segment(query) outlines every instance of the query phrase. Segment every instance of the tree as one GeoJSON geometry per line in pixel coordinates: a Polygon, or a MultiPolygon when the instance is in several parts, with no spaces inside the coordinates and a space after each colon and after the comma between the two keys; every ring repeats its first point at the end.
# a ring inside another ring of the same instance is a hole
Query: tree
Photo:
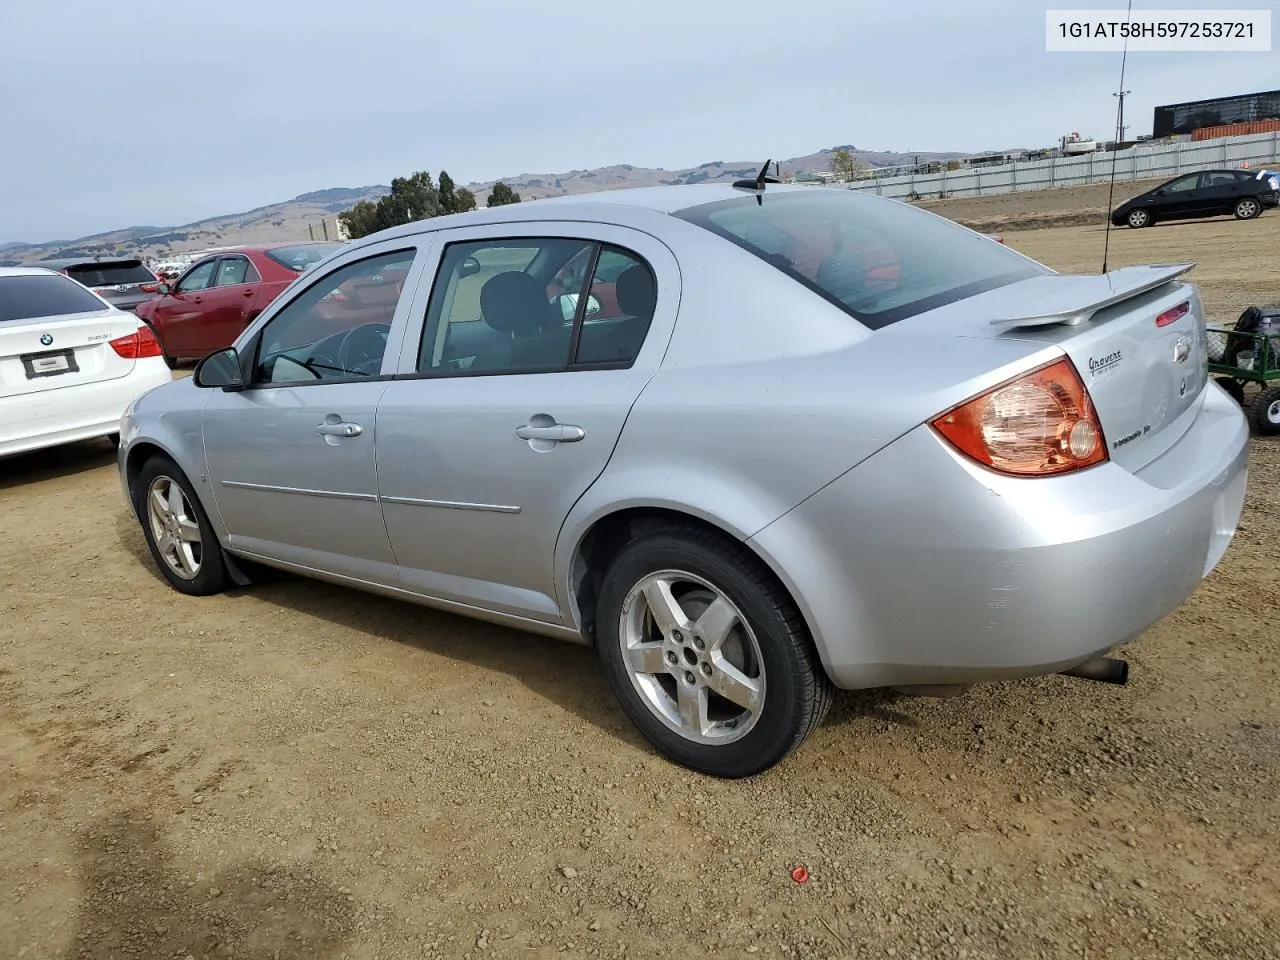
{"type": "Polygon", "coordinates": [[[457,212],[468,212],[476,209],[477,205],[477,201],[474,193],[466,188],[459,188],[456,193],[455,202],[457,212]]]}
{"type": "Polygon", "coordinates": [[[492,207],[516,203],[520,202],[520,196],[503,182],[499,181],[493,187],[486,203],[486,207],[492,207]]]}
{"type": "Polygon", "coordinates": [[[834,148],[830,165],[830,169],[840,179],[844,181],[851,181],[857,178],[866,171],[867,167],[854,157],[851,152],[843,148],[834,148]]]}
{"type": "Polygon", "coordinates": [[[438,216],[443,212],[439,192],[428,171],[420,171],[407,178],[394,178],[391,183],[391,191],[376,202],[362,201],[340,216],[351,238],[355,239],[386,229],[419,220],[438,216]]]}
{"type": "Polygon", "coordinates": [[[443,214],[447,215],[458,212],[457,203],[457,196],[453,179],[446,172],[442,170],[439,177],[438,191],[440,204],[443,214]]]}

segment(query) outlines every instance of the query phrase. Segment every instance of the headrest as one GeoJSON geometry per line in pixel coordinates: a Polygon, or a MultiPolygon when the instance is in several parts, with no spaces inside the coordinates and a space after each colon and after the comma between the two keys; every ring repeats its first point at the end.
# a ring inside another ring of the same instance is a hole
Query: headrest
{"type": "Polygon", "coordinates": [[[650,317],[656,305],[656,287],[651,273],[644,265],[636,264],[627,269],[617,277],[615,284],[616,297],[619,308],[623,314],[635,317],[650,317]]]}
{"type": "Polygon", "coordinates": [[[494,329],[523,336],[535,334],[545,328],[552,319],[559,319],[559,313],[548,301],[545,288],[531,275],[518,271],[510,271],[495,275],[485,282],[481,290],[480,299],[481,312],[486,323],[494,329]]]}

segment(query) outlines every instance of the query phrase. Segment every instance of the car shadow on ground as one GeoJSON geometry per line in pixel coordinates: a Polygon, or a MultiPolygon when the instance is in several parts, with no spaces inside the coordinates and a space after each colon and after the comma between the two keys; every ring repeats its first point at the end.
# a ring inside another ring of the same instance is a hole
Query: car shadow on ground
{"type": "Polygon", "coordinates": [[[122,957],[153,958],[232,956],[246,960],[289,960],[293,958],[319,960],[341,955],[354,924],[354,905],[318,874],[301,867],[253,860],[214,869],[205,875],[190,875],[176,863],[173,850],[146,810],[133,808],[102,817],[78,832],[76,847],[81,885],[75,936],[62,955],[63,960],[122,957]]]}
{"type": "Polygon", "coordinates": [[[16,488],[51,480],[68,477],[114,464],[116,457],[116,447],[104,437],[14,455],[0,459],[0,490],[16,488]]]}
{"type": "MultiPolygon", "coordinates": [[[[264,603],[282,607],[378,640],[397,643],[516,679],[530,691],[614,737],[647,752],[654,752],[623,712],[604,677],[594,648],[526,632],[273,569],[254,570],[261,579],[250,587],[228,591],[227,596],[237,602],[264,603]]],[[[827,723],[845,725],[862,719],[914,727],[914,720],[892,707],[902,696],[887,690],[839,692],[827,723]]],[[[117,514],[118,542],[166,592],[171,589],[156,567],[138,523],[126,509],[117,514]]]]}

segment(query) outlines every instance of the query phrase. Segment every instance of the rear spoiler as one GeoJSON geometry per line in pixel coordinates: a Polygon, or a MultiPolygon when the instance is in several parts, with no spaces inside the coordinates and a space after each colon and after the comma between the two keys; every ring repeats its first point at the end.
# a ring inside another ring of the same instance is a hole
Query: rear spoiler
{"type": "Polygon", "coordinates": [[[1074,326],[1085,322],[1098,312],[1157,288],[1190,271],[1196,264],[1188,263],[1127,267],[1120,268],[1099,276],[1074,276],[1050,275],[1026,280],[1019,286],[1034,298],[1051,305],[1051,310],[993,319],[992,326],[1007,329],[1056,325],[1074,326]],[[1043,290],[1037,299],[1037,286],[1043,290]]]}

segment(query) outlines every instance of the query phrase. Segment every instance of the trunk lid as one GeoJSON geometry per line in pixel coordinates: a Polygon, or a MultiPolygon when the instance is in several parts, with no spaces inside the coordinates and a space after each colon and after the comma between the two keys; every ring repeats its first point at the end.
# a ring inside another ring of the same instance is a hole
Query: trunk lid
{"type": "Polygon", "coordinates": [[[87,287],[116,307],[123,310],[133,310],[139,304],[156,296],[155,285],[159,282],[153,273],[138,259],[87,262],[66,267],[63,271],[66,275],[87,287]]]}
{"type": "Polygon", "coordinates": [[[110,380],[126,376],[133,370],[135,361],[119,355],[109,342],[136,332],[140,324],[135,315],[106,308],[100,311],[27,320],[12,320],[0,323],[0,396],[9,397],[110,380]]]}
{"type": "Polygon", "coordinates": [[[1124,268],[1098,276],[1046,275],[1027,279],[946,306],[895,325],[905,333],[1026,342],[1029,356],[1047,346],[1058,347],[1071,359],[1086,386],[1101,423],[1111,461],[1133,472],[1151,462],[1175,444],[1195,419],[1208,377],[1205,321],[1196,287],[1177,280],[1192,264],[1124,268]]]}

